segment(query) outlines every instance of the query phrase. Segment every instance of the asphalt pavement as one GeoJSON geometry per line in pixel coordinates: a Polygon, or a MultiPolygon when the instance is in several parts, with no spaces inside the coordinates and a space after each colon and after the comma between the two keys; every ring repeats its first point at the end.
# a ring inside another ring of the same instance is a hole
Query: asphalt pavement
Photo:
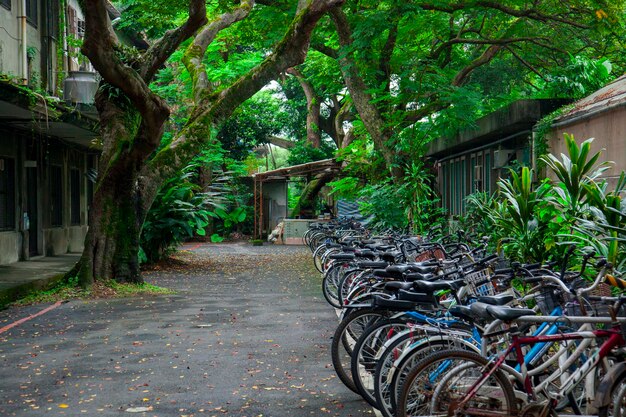
{"type": "Polygon", "coordinates": [[[1,329],[50,306],[44,304],[0,311],[0,416],[232,416],[236,417],[331,416],[351,416],[374,415],[366,403],[342,385],[332,368],[329,348],[337,317],[321,296],[319,274],[313,269],[309,251],[302,247],[269,246],[255,247],[243,244],[188,244],[178,260],[159,269],[146,272],[144,276],[147,282],[177,290],[176,295],[104,300],[75,300],[57,306],[8,330],[1,329]]]}

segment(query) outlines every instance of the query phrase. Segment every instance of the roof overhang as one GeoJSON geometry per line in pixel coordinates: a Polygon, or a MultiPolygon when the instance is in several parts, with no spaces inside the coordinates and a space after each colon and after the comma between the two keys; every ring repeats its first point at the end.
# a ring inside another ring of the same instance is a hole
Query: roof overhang
{"type": "MultiPolygon", "coordinates": [[[[98,136],[98,118],[93,106],[85,106],[71,107],[61,102],[45,97],[26,88],[5,81],[0,83],[0,125],[8,129],[29,132],[33,132],[52,137],[86,148],[94,148],[94,141],[98,136]]],[[[99,151],[100,147],[94,149],[99,151]]]]}
{"type": "Polygon", "coordinates": [[[327,159],[278,169],[257,173],[251,176],[254,181],[267,182],[286,181],[294,177],[299,177],[316,175],[326,173],[339,172],[341,169],[341,164],[334,159],[327,159]]]}
{"type": "Polygon", "coordinates": [[[539,120],[568,102],[568,100],[539,99],[529,100],[516,101],[507,106],[476,120],[474,128],[462,130],[452,137],[440,138],[432,142],[426,155],[435,158],[442,158],[452,154],[467,151],[507,137],[512,137],[523,131],[530,131],[539,120]]]}

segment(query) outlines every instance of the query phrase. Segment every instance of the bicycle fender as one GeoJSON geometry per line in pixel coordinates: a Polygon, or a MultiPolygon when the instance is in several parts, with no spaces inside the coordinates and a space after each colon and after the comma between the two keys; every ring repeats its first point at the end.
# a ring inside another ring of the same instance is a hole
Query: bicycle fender
{"type": "Polygon", "coordinates": [[[598,409],[604,406],[608,406],[611,402],[611,389],[622,374],[626,372],[626,363],[620,362],[611,368],[609,372],[603,378],[598,387],[592,406],[595,410],[587,410],[596,413],[598,409]]]}

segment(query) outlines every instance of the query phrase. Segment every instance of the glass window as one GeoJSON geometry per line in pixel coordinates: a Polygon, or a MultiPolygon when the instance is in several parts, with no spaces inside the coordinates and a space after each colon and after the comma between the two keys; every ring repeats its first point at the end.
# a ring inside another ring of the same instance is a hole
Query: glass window
{"type": "Polygon", "coordinates": [[[0,4],[9,10],[11,10],[11,0],[0,0],[0,4]]]}
{"type": "Polygon", "coordinates": [[[0,230],[15,230],[15,161],[11,158],[0,157],[0,230]]]}
{"type": "Polygon", "coordinates": [[[59,227],[63,225],[63,170],[61,166],[51,166],[50,171],[49,187],[50,191],[51,215],[51,226],[59,227]]]}
{"type": "Polygon", "coordinates": [[[27,21],[32,25],[36,27],[37,27],[38,23],[38,1],[36,0],[26,0],[26,13],[27,21]]]}

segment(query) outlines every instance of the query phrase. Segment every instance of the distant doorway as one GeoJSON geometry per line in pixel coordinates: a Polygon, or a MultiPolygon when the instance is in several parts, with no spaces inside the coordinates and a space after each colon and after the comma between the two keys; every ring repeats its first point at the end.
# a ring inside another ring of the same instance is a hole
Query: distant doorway
{"type": "Polygon", "coordinates": [[[26,209],[29,221],[29,256],[35,256],[39,254],[39,241],[38,218],[38,194],[37,167],[28,167],[26,170],[27,194],[27,205],[26,209]]]}

